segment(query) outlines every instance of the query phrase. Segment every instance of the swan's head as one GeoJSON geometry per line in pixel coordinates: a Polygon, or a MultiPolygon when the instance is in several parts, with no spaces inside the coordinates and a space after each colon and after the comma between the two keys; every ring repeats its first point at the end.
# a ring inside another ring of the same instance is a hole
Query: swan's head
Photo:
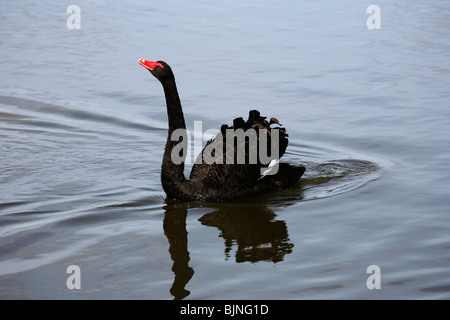
{"type": "Polygon", "coordinates": [[[143,59],[139,59],[138,62],[141,65],[145,68],[149,70],[157,79],[161,81],[167,78],[173,77],[173,74],[171,69],[169,65],[163,61],[148,61],[143,59]]]}

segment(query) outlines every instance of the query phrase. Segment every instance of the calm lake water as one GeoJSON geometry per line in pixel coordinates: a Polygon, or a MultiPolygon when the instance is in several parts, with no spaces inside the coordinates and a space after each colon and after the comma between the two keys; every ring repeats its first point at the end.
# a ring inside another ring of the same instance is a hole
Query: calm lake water
{"type": "Polygon", "coordinates": [[[450,137],[450,25],[448,1],[378,1],[382,28],[371,30],[366,26],[368,2],[342,1],[222,1],[220,6],[203,0],[192,4],[176,0],[162,3],[79,1],[81,30],[67,28],[68,4],[55,1],[4,1],[0,2],[0,299],[450,299],[450,137]],[[185,203],[167,200],[160,183],[160,168],[167,132],[167,117],[161,84],[137,63],[138,58],[168,61],[175,73],[188,128],[193,131],[194,121],[202,121],[203,130],[219,127],[255,108],[268,117],[277,117],[288,130],[290,143],[283,161],[305,165],[307,171],[299,184],[289,190],[232,203],[185,203]],[[71,264],[80,267],[81,290],[69,290],[66,283],[71,274],[66,272],[71,264]],[[381,289],[368,290],[368,266],[378,265],[381,289]]]}

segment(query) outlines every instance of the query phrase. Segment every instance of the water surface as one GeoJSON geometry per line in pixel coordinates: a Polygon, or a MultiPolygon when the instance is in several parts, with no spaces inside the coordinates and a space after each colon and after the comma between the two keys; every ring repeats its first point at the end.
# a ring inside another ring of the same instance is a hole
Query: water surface
{"type": "Polygon", "coordinates": [[[4,1],[0,5],[0,80],[0,298],[5,299],[338,299],[446,299],[450,298],[449,134],[449,4],[445,1],[395,3],[380,1],[382,19],[380,31],[366,29],[367,4],[324,1],[313,3],[257,1],[225,1],[220,7],[203,0],[191,6],[176,0],[162,4],[125,2],[113,3],[80,1],[81,30],[68,30],[66,5],[44,1],[37,4],[4,1]],[[227,203],[184,203],[166,199],[159,180],[161,160],[167,132],[164,96],[160,83],[136,62],[139,58],[168,61],[175,73],[188,128],[193,131],[194,121],[202,121],[203,129],[216,128],[256,108],[269,117],[276,116],[288,130],[290,142],[284,161],[304,165],[307,169],[300,183],[291,189],[246,200],[227,203]],[[377,264],[381,270],[381,290],[368,290],[366,268],[377,264]],[[81,268],[81,290],[68,290],[66,283],[70,264],[81,268]]]}

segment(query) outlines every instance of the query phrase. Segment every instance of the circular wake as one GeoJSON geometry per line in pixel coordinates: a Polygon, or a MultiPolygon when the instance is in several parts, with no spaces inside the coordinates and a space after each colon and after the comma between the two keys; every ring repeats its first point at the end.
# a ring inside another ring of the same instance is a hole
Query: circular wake
{"type": "Polygon", "coordinates": [[[350,191],[360,187],[371,181],[378,179],[383,173],[382,169],[376,164],[370,161],[353,159],[343,159],[330,161],[323,163],[311,163],[307,164],[307,171],[302,180],[303,200],[309,200],[322,198],[350,191]]]}

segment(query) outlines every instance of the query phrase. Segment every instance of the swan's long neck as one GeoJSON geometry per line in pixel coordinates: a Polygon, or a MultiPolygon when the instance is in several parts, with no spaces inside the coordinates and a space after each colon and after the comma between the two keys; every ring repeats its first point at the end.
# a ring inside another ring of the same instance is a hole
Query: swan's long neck
{"type": "Polygon", "coordinates": [[[186,197],[186,187],[187,181],[184,175],[184,164],[186,156],[186,148],[183,148],[183,152],[181,158],[178,152],[175,156],[183,161],[175,161],[180,164],[173,163],[172,152],[175,146],[181,143],[180,140],[172,141],[171,137],[176,129],[186,129],[185,121],[179,96],[174,78],[162,81],[166,99],[168,119],[169,126],[167,139],[163,158],[161,174],[161,178],[163,189],[169,197],[181,199],[186,197]]]}
{"type": "Polygon", "coordinates": [[[165,95],[169,125],[169,139],[175,129],[186,129],[184,117],[181,104],[176,85],[174,77],[170,79],[166,80],[162,83],[163,85],[165,95]]]}

